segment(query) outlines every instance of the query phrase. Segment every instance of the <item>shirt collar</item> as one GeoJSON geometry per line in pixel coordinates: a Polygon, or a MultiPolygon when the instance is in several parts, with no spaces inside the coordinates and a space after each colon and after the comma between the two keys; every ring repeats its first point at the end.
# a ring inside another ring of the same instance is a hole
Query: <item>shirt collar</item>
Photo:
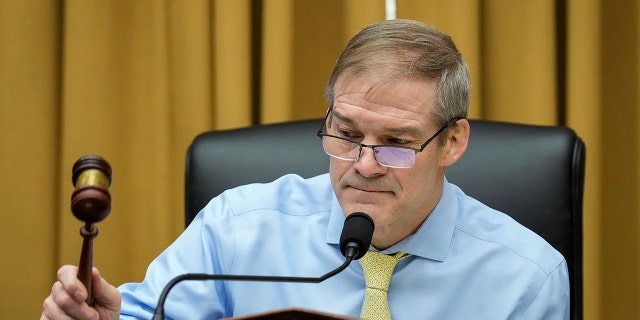
{"type": "MultiPolygon", "coordinates": [[[[392,253],[400,251],[408,253],[412,255],[440,261],[444,261],[449,251],[458,214],[458,203],[453,189],[445,178],[443,192],[440,200],[434,209],[425,221],[416,232],[393,246],[383,251],[385,253],[392,253]]],[[[339,244],[340,237],[345,219],[344,214],[334,194],[332,202],[332,206],[327,233],[327,243],[332,244],[339,244]]]]}
{"type": "Polygon", "coordinates": [[[329,223],[327,231],[327,243],[332,244],[339,244],[340,238],[345,220],[345,216],[334,192],[332,199],[331,214],[330,213],[329,223]]]}

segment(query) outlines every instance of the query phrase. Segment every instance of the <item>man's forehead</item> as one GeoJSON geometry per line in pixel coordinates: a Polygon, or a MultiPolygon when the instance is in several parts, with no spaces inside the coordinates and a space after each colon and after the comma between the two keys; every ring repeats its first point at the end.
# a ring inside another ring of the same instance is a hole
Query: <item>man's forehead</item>
{"type": "Polygon", "coordinates": [[[383,133],[386,135],[409,135],[419,137],[423,135],[428,126],[431,122],[426,115],[407,112],[396,108],[386,108],[384,112],[376,112],[348,105],[339,104],[331,109],[329,116],[329,127],[333,124],[339,125],[345,125],[357,130],[368,131],[374,131],[379,134],[383,133]]]}
{"type": "Polygon", "coordinates": [[[346,106],[350,105],[392,116],[404,116],[411,114],[412,119],[426,117],[432,114],[435,103],[436,80],[413,78],[381,78],[375,75],[361,74],[346,74],[339,77],[335,85],[335,92],[333,106],[346,106]]]}
{"type": "MultiPolygon", "coordinates": [[[[334,91],[337,96],[343,94],[362,94],[367,96],[374,95],[379,92],[391,88],[400,94],[419,94],[422,99],[431,99],[435,97],[435,93],[438,83],[436,79],[423,78],[413,75],[402,75],[394,74],[382,71],[376,72],[370,70],[366,72],[356,73],[347,73],[340,75],[334,85],[334,91]]],[[[382,94],[389,95],[386,92],[382,94]]]]}

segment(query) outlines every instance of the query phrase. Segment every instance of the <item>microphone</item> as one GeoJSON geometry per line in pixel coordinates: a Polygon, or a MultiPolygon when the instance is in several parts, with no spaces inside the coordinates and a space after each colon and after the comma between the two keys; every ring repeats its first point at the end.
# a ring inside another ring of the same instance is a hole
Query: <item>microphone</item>
{"type": "Polygon", "coordinates": [[[355,212],[346,217],[340,239],[340,249],[346,260],[341,266],[319,277],[299,277],[277,276],[230,275],[190,273],[180,275],[175,277],[169,281],[162,291],[156,308],[152,320],[164,320],[164,305],[170,290],[179,282],[189,280],[221,280],[244,281],[279,282],[312,283],[319,283],[341,272],[354,260],[360,259],[367,251],[370,245],[374,229],[374,224],[372,218],[366,214],[361,212],[355,212]]]}
{"type": "Polygon", "coordinates": [[[340,240],[340,246],[341,252],[345,257],[354,256],[353,260],[357,260],[364,256],[369,248],[374,230],[374,222],[370,216],[361,212],[356,212],[351,214],[346,218],[340,240]]]}

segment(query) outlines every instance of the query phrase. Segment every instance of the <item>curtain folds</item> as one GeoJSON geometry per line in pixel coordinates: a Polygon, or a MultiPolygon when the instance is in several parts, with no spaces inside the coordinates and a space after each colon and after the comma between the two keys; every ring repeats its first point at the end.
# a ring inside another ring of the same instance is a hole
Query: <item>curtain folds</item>
{"type": "MultiPolygon", "coordinates": [[[[179,235],[183,227],[183,181],[185,152],[192,138],[202,131],[324,116],[324,89],[331,67],[347,40],[363,26],[385,18],[383,0],[270,1],[258,0],[129,1],[101,0],[32,1],[0,0],[0,155],[0,210],[3,214],[1,239],[5,257],[0,267],[1,301],[0,318],[37,318],[60,264],[77,264],[82,240],[78,233],[81,223],[70,213],[71,166],[83,154],[99,154],[113,167],[112,214],[96,226],[101,230],[95,241],[95,264],[114,285],[143,279],[146,265],[179,235]]],[[[635,0],[608,2],[601,0],[487,0],[397,0],[397,17],[420,20],[434,25],[453,36],[472,71],[472,118],[572,127],[587,143],[584,227],[585,319],[640,318],[640,202],[640,176],[638,166],[640,119],[638,110],[640,75],[638,5],[635,0]]]]}

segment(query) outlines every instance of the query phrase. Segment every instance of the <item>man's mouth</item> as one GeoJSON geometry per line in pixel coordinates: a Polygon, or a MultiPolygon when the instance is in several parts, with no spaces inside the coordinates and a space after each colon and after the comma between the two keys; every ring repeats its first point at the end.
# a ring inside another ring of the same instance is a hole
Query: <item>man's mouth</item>
{"type": "Polygon", "coordinates": [[[388,192],[385,190],[375,188],[361,187],[350,185],[348,186],[359,191],[373,193],[379,193],[388,192]]]}

